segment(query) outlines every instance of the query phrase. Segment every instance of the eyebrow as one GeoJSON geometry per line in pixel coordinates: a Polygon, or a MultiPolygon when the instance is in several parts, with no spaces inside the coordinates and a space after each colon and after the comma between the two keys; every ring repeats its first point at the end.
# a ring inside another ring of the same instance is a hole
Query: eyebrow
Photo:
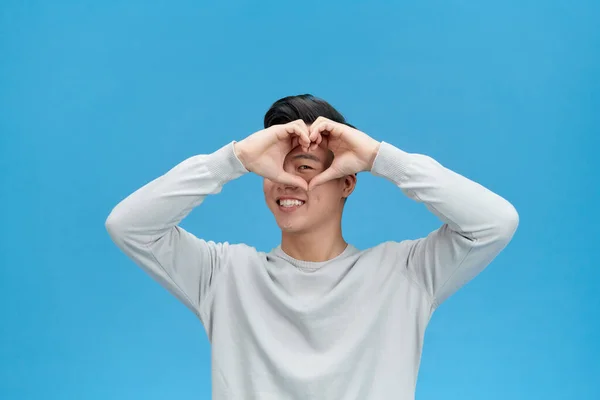
{"type": "Polygon", "coordinates": [[[319,162],[321,161],[317,156],[309,154],[303,153],[301,154],[296,155],[292,158],[295,160],[296,159],[307,159],[319,162]]]}

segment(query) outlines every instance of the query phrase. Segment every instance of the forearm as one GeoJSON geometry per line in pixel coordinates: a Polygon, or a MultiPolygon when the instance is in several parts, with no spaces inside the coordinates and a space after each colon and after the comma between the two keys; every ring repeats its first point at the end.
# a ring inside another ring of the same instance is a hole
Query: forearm
{"type": "Polygon", "coordinates": [[[145,185],[120,202],[111,212],[106,222],[107,229],[115,239],[127,239],[143,245],[155,241],[176,226],[190,213],[192,209],[200,205],[208,195],[216,194],[220,192],[224,184],[248,172],[234,155],[233,142],[210,154],[193,156],[182,162],[163,175],[145,185]]]}
{"type": "Polygon", "coordinates": [[[484,269],[510,241],[517,227],[519,219],[516,210],[508,201],[477,183],[444,167],[430,157],[424,155],[407,153],[386,143],[382,143],[371,172],[376,175],[384,177],[396,184],[409,198],[422,203],[444,223],[440,228],[419,239],[403,241],[397,246],[400,264],[427,293],[434,309],[484,269]]]}
{"type": "Polygon", "coordinates": [[[515,209],[508,201],[479,184],[446,168],[430,157],[424,155],[407,153],[387,143],[382,142],[372,167],[371,171],[374,175],[381,176],[393,182],[409,197],[414,200],[425,204],[427,208],[445,223],[454,231],[473,240],[485,237],[504,236],[510,238],[514,232],[518,223],[518,215],[515,209]]]}

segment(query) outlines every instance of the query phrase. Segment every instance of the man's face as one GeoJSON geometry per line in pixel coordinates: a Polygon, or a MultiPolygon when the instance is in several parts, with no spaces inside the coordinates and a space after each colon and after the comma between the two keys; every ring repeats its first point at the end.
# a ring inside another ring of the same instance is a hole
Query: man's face
{"type": "MultiPolygon", "coordinates": [[[[354,187],[355,177],[347,177],[330,181],[318,186],[309,192],[297,187],[277,183],[264,178],[263,187],[266,202],[269,208],[274,215],[278,225],[285,232],[297,233],[310,232],[323,224],[337,222],[341,217],[343,206],[343,198],[348,196],[354,187]]],[[[326,147],[324,140],[319,147],[306,153],[297,145],[286,157],[284,163],[284,171],[298,176],[309,182],[314,177],[325,170],[332,163],[333,155],[326,147]]]]}

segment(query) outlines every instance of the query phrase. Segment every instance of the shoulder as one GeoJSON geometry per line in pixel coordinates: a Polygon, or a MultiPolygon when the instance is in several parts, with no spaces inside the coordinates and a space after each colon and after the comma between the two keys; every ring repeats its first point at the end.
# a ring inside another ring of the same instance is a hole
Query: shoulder
{"type": "Polygon", "coordinates": [[[408,240],[396,241],[387,241],[361,251],[360,256],[361,261],[365,262],[370,265],[377,265],[378,268],[384,270],[393,270],[404,275],[408,274],[408,263],[415,248],[415,244],[418,243],[419,239],[406,239],[408,240]]]}
{"type": "Polygon", "coordinates": [[[226,241],[217,241],[197,239],[196,253],[192,256],[198,264],[204,265],[211,264],[215,270],[228,269],[233,265],[238,266],[250,262],[260,254],[254,247],[244,243],[233,243],[226,241]]]}
{"type": "Polygon", "coordinates": [[[222,253],[226,264],[226,268],[238,271],[244,270],[251,266],[254,266],[258,264],[264,264],[267,258],[267,253],[259,250],[254,246],[244,243],[232,243],[226,242],[221,244],[223,251],[222,253]]]}
{"type": "Polygon", "coordinates": [[[241,243],[221,242],[216,243],[212,242],[212,245],[217,247],[221,249],[224,254],[231,259],[237,259],[238,261],[242,261],[244,257],[253,257],[260,256],[261,252],[254,247],[245,243],[241,243]]]}
{"type": "Polygon", "coordinates": [[[397,262],[407,258],[416,240],[410,239],[399,241],[387,241],[361,251],[361,257],[371,257],[382,258],[389,261],[397,262]]]}
{"type": "Polygon", "coordinates": [[[423,239],[407,239],[400,241],[387,241],[363,251],[361,256],[368,260],[368,265],[376,265],[378,269],[388,276],[399,276],[405,282],[413,288],[424,295],[431,305],[432,300],[424,286],[409,267],[409,261],[415,251],[416,245],[423,239]]]}

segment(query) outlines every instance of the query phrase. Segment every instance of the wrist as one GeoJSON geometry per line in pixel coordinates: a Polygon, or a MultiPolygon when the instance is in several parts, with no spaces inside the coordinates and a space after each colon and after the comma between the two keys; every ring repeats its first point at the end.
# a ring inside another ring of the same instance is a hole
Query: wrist
{"type": "Polygon", "coordinates": [[[368,169],[366,170],[370,171],[373,167],[374,162],[379,152],[381,144],[382,143],[373,139],[372,140],[368,147],[368,159],[367,157],[368,163],[368,169]]]}
{"type": "Polygon", "coordinates": [[[233,146],[235,155],[238,159],[244,166],[246,168],[244,145],[244,141],[243,140],[239,142],[235,141],[234,140],[233,146]]]}
{"type": "Polygon", "coordinates": [[[233,143],[235,155],[239,158],[239,157],[241,153],[241,148],[240,150],[241,145],[241,141],[234,141],[234,143],[233,143]]]}

